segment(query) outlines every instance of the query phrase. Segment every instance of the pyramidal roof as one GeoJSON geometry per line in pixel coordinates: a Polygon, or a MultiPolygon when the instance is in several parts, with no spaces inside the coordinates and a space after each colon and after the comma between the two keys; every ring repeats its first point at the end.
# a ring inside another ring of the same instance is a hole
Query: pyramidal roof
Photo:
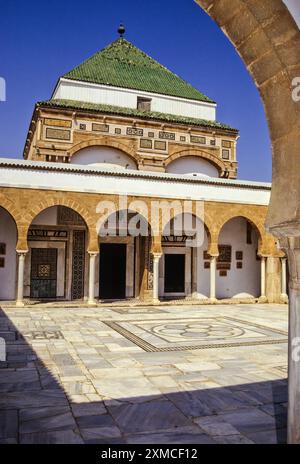
{"type": "Polygon", "coordinates": [[[178,97],[213,103],[213,101],[172,72],[163,66],[123,38],[119,38],[108,46],[63,76],[65,78],[80,81],[125,88],[178,97]]]}

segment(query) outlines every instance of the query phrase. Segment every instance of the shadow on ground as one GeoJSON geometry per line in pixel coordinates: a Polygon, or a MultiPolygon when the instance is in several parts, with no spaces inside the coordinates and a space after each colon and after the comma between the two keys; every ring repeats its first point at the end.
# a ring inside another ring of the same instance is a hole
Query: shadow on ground
{"type": "MultiPolygon", "coordinates": [[[[44,364],[22,335],[1,309],[0,314],[0,337],[5,338],[7,345],[7,361],[0,364],[0,443],[11,443],[32,444],[45,443],[132,444],[203,444],[226,443],[286,443],[287,410],[287,380],[280,380],[201,390],[171,392],[159,395],[132,397],[129,389],[127,398],[119,398],[75,404],[55,378],[57,366],[53,364],[53,374],[44,364]]],[[[70,354],[57,354],[56,362],[63,365],[66,369],[75,365],[70,354]]],[[[43,349],[47,350],[47,343],[60,343],[46,340],[40,342],[43,349]]],[[[125,380],[116,378],[115,383],[125,380]]]]}

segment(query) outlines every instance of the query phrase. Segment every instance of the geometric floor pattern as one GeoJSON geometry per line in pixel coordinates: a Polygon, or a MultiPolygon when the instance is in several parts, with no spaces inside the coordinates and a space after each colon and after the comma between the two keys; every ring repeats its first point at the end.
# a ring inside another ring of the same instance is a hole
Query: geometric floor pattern
{"type": "Polygon", "coordinates": [[[287,345],[288,305],[218,305],[214,306],[179,304],[174,306],[142,307],[99,307],[31,306],[20,308],[5,306],[0,309],[0,337],[6,341],[6,360],[0,363],[0,444],[119,444],[225,444],[286,443],[287,403],[287,345]]]}
{"type": "Polygon", "coordinates": [[[287,343],[287,334],[284,330],[272,329],[263,325],[224,316],[199,319],[185,319],[151,320],[146,322],[134,321],[103,322],[111,328],[147,352],[182,351],[215,348],[222,348],[238,346],[251,346],[268,344],[287,343]]]}

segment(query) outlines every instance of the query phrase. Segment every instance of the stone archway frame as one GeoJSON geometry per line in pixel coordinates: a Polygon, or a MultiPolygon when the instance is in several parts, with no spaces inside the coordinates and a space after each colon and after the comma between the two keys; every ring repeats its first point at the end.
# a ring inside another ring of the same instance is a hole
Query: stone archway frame
{"type": "MultiPolygon", "coordinates": [[[[113,200],[111,200],[111,203],[114,203],[114,211],[109,211],[102,215],[100,219],[98,219],[97,226],[97,230],[100,230],[109,218],[112,215],[126,210],[129,214],[131,213],[139,215],[144,221],[148,224],[150,233],[150,237],[154,237],[153,230],[151,223],[151,218],[146,216],[145,211],[142,211],[142,208],[135,207],[133,202],[130,203],[129,208],[125,209],[120,209],[117,198],[113,200]]],[[[148,206],[145,202],[137,200],[135,204],[143,203],[147,209],[147,211],[149,210],[148,206]]]]}
{"type": "Polygon", "coordinates": [[[60,198],[50,198],[39,203],[34,206],[33,208],[26,212],[25,218],[24,218],[26,222],[23,226],[22,235],[19,239],[19,243],[21,247],[22,251],[28,251],[28,244],[27,239],[28,231],[33,221],[39,214],[48,209],[52,207],[59,206],[63,206],[73,210],[80,215],[85,222],[87,228],[88,234],[88,244],[87,251],[90,253],[98,253],[99,249],[94,219],[92,217],[87,211],[84,205],[77,202],[73,200],[60,196],[60,198]]]}
{"type": "Polygon", "coordinates": [[[195,0],[221,28],[224,33],[229,39],[244,62],[261,95],[268,121],[273,149],[273,180],[271,200],[267,220],[267,229],[280,236],[280,229],[284,230],[283,234],[300,235],[298,226],[296,232],[291,223],[299,217],[300,213],[299,199],[300,195],[300,171],[299,167],[300,157],[300,115],[299,102],[292,101],[292,82],[294,78],[300,76],[300,31],[289,11],[282,0],[195,0]]]}
{"type": "Polygon", "coordinates": [[[225,172],[226,167],[224,162],[218,157],[210,152],[204,150],[200,148],[193,148],[195,149],[189,148],[191,149],[186,149],[180,150],[174,153],[167,158],[164,162],[165,167],[168,167],[172,163],[178,159],[186,157],[196,157],[208,161],[212,164],[217,168],[220,176],[225,172]]]}
{"type": "MultiPolygon", "coordinates": [[[[203,217],[199,217],[195,211],[189,213],[203,224],[207,238],[208,244],[208,253],[211,254],[212,248],[212,237],[213,235],[212,230],[213,232],[212,226],[209,222],[205,216],[204,220],[203,217]]],[[[177,213],[173,210],[172,209],[172,214],[170,218],[163,218],[161,225],[161,244],[162,242],[162,237],[163,237],[166,226],[179,215],[185,213],[177,213]]],[[[194,204],[194,208],[195,210],[195,206],[194,204]]]]}
{"type": "Polygon", "coordinates": [[[20,225],[20,215],[12,203],[8,200],[7,200],[0,198],[0,210],[3,209],[8,215],[12,220],[14,222],[16,234],[16,250],[19,250],[18,246],[20,234],[22,232],[22,228],[20,225]]]}
{"type": "Polygon", "coordinates": [[[20,213],[12,202],[8,199],[1,195],[0,196],[0,208],[2,208],[11,218],[14,222],[16,229],[16,236],[17,238],[16,249],[19,250],[18,246],[19,240],[20,235],[21,237],[22,232],[21,219],[21,215],[20,213]]]}
{"type": "Polygon", "coordinates": [[[68,152],[70,156],[70,160],[77,153],[81,150],[85,148],[94,147],[105,147],[114,148],[119,150],[131,158],[135,162],[137,170],[141,162],[141,158],[137,153],[133,145],[126,144],[121,142],[122,141],[115,140],[111,137],[107,136],[97,136],[99,137],[88,140],[83,141],[73,146],[68,152]]]}
{"type": "Polygon", "coordinates": [[[222,223],[218,224],[218,229],[216,233],[218,242],[217,240],[218,246],[219,244],[220,238],[223,228],[231,221],[235,219],[241,218],[249,222],[253,228],[256,232],[258,237],[258,256],[262,256],[265,255],[266,251],[269,246],[269,241],[263,224],[259,224],[255,219],[256,218],[249,215],[243,214],[239,215],[233,214],[235,215],[229,215],[222,218],[222,223]]]}
{"type": "Polygon", "coordinates": [[[292,354],[294,348],[293,341],[300,337],[299,313],[300,290],[299,266],[300,260],[300,149],[300,103],[292,98],[293,81],[300,76],[300,30],[288,9],[282,0],[195,0],[220,27],[232,43],[244,62],[249,72],[253,78],[262,98],[269,126],[272,145],[273,161],[273,180],[271,198],[266,224],[267,229],[279,238],[282,247],[287,253],[291,272],[290,281],[289,334],[289,394],[288,419],[288,443],[300,444],[300,417],[299,413],[300,395],[300,364],[293,359],[292,354]]]}

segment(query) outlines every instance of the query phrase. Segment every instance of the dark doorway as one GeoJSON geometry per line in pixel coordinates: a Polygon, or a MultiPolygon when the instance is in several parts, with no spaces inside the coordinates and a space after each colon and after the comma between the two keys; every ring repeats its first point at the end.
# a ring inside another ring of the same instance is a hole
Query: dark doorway
{"type": "Polygon", "coordinates": [[[100,251],[100,299],[126,299],[126,262],[127,246],[123,244],[102,244],[100,251]]]}
{"type": "Polygon", "coordinates": [[[41,249],[31,248],[31,289],[30,294],[31,298],[46,299],[55,299],[57,295],[57,249],[41,249]]]}
{"type": "Polygon", "coordinates": [[[181,254],[165,254],[165,293],[185,293],[185,255],[181,254]]]}

